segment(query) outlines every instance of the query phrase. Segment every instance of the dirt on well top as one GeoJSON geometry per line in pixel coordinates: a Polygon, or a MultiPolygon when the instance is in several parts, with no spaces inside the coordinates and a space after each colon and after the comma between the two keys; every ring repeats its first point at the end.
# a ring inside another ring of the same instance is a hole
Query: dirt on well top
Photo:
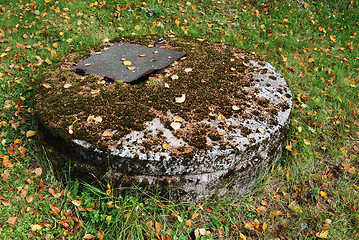
{"type": "MultiPolygon", "coordinates": [[[[253,118],[257,120],[276,114],[280,109],[289,107],[272,103],[268,98],[255,96],[256,91],[251,74],[252,70],[247,63],[251,60],[259,60],[253,56],[237,48],[219,43],[208,42],[201,39],[182,38],[168,35],[164,47],[168,49],[186,52],[186,56],[167,67],[140,80],[133,84],[106,81],[101,77],[90,75],[82,76],[67,68],[113,43],[107,43],[83,51],[73,52],[67,56],[60,66],[50,69],[36,87],[36,112],[37,120],[44,126],[46,130],[66,140],[80,139],[90,143],[100,149],[110,149],[114,146],[119,147],[117,142],[126,135],[133,131],[140,131],[146,128],[146,124],[156,118],[160,119],[167,129],[171,129],[176,137],[185,141],[187,145],[177,149],[173,149],[174,152],[188,151],[209,148],[207,137],[214,141],[220,141],[223,133],[203,121],[216,119],[220,121],[232,117],[240,119],[253,118]]],[[[115,39],[113,42],[125,42],[149,45],[159,38],[158,36],[130,36],[132,37],[115,39]]],[[[157,150],[152,146],[166,143],[166,139],[159,133],[158,136],[152,136],[142,143],[145,149],[157,150]]],[[[241,135],[246,136],[252,131],[242,126],[241,135]]],[[[229,131],[232,126],[228,125],[222,127],[229,131]]]]}

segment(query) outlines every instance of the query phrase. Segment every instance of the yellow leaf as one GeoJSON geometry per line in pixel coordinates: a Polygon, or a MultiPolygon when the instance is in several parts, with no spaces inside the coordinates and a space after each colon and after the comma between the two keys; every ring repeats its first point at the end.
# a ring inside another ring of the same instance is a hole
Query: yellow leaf
{"type": "Polygon", "coordinates": [[[328,238],[328,231],[327,230],[325,231],[319,232],[315,234],[318,238],[328,238]]]}
{"type": "Polygon", "coordinates": [[[324,191],[320,191],[320,195],[323,197],[327,196],[327,195],[324,191]]]}
{"type": "Polygon", "coordinates": [[[134,28],[135,31],[136,29],[136,31],[141,29],[141,26],[140,25],[136,25],[134,28]]]}
{"type": "Polygon", "coordinates": [[[28,138],[33,137],[36,133],[36,131],[30,130],[28,132],[27,130],[26,137],[28,138]]]}
{"type": "Polygon", "coordinates": [[[42,228],[39,224],[35,224],[33,225],[29,225],[31,226],[31,230],[35,232],[36,231],[42,229],[42,228]]]}
{"type": "Polygon", "coordinates": [[[55,42],[52,46],[55,48],[58,48],[59,45],[56,43],[55,42]]]}
{"type": "Polygon", "coordinates": [[[275,217],[283,214],[281,213],[283,212],[276,210],[278,211],[272,211],[269,216],[270,218],[275,217]]]}
{"type": "Polygon", "coordinates": [[[258,129],[258,133],[259,132],[262,134],[266,133],[265,132],[265,131],[262,127],[258,127],[257,131],[258,129]]]}
{"type": "Polygon", "coordinates": [[[263,229],[264,232],[268,227],[267,223],[265,222],[264,222],[262,227],[263,229]]]}
{"type": "Polygon", "coordinates": [[[240,240],[246,240],[245,234],[244,236],[240,231],[240,240]]]}
{"type": "Polygon", "coordinates": [[[177,122],[181,122],[184,120],[182,118],[178,116],[174,116],[173,119],[173,120],[177,122]]]}
{"type": "Polygon", "coordinates": [[[0,58],[2,58],[8,55],[6,54],[8,53],[2,53],[0,56],[0,58]]]}
{"type": "Polygon", "coordinates": [[[47,64],[51,65],[52,63],[52,61],[50,59],[46,58],[45,61],[47,64]]]}
{"type": "Polygon", "coordinates": [[[263,23],[260,27],[260,29],[265,29],[265,25],[263,23]]]}
{"type": "Polygon", "coordinates": [[[112,218],[112,216],[110,215],[106,217],[106,223],[107,223],[111,222],[112,218]]]}
{"type": "Polygon", "coordinates": [[[289,172],[286,172],[285,176],[286,174],[286,178],[289,182],[290,178],[289,172]]]}
{"type": "Polygon", "coordinates": [[[336,42],[336,37],[334,35],[330,35],[330,40],[334,42],[336,42]]]}
{"type": "Polygon", "coordinates": [[[306,145],[310,145],[310,141],[306,139],[303,139],[304,144],[306,145]]]}
{"type": "Polygon", "coordinates": [[[132,65],[131,61],[125,61],[124,60],[123,65],[128,66],[132,65]]]}
{"type": "Polygon", "coordinates": [[[170,149],[171,147],[169,144],[165,143],[161,145],[163,146],[162,147],[165,149],[170,149]]]}
{"type": "Polygon", "coordinates": [[[129,71],[130,69],[131,71],[136,69],[137,68],[133,66],[131,67],[127,67],[129,71]]]}
{"type": "Polygon", "coordinates": [[[308,63],[310,63],[314,62],[314,58],[309,58],[308,63]]]}
{"type": "Polygon", "coordinates": [[[226,119],[224,115],[220,114],[219,114],[217,118],[219,121],[222,121],[226,119]]]}

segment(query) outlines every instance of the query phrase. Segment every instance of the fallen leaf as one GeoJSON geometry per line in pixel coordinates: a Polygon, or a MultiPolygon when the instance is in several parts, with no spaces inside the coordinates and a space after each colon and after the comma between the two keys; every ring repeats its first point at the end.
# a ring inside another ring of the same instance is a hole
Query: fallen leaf
{"type": "Polygon", "coordinates": [[[165,149],[170,149],[171,147],[168,143],[164,143],[163,145],[162,143],[162,147],[165,149]]]}
{"type": "Polygon", "coordinates": [[[258,206],[260,207],[256,208],[256,211],[259,213],[263,213],[266,209],[266,207],[262,206],[258,206]]]}
{"type": "Polygon", "coordinates": [[[129,71],[130,69],[131,71],[136,69],[137,68],[133,66],[131,67],[127,67],[129,71]]]}
{"type": "Polygon", "coordinates": [[[177,122],[172,122],[170,126],[175,130],[179,129],[181,127],[181,123],[177,122]]]}
{"type": "Polygon", "coordinates": [[[71,201],[75,206],[79,207],[81,204],[81,202],[77,200],[73,200],[71,201]]]}
{"type": "Polygon", "coordinates": [[[136,31],[141,29],[141,26],[140,25],[136,25],[134,28],[135,31],[136,29],[136,31]]]}
{"type": "Polygon", "coordinates": [[[283,214],[282,213],[282,212],[278,210],[274,211],[272,211],[269,216],[269,218],[275,217],[283,214]]]}
{"type": "Polygon", "coordinates": [[[310,145],[310,141],[306,139],[303,139],[304,144],[306,145],[310,145]]]}
{"type": "Polygon", "coordinates": [[[85,234],[83,238],[84,239],[93,239],[96,237],[94,235],[90,234],[85,234]]]}
{"type": "Polygon", "coordinates": [[[185,71],[187,73],[192,71],[194,69],[190,68],[186,68],[185,71]]]}
{"type": "Polygon", "coordinates": [[[43,83],[42,86],[48,89],[52,87],[51,85],[47,83],[43,83]]]}
{"type": "Polygon", "coordinates": [[[41,176],[42,172],[42,169],[40,168],[36,168],[34,171],[36,176],[39,176],[37,177],[41,176]]]}
{"type": "Polygon", "coordinates": [[[262,134],[266,133],[265,132],[265,131],[262,127],[258,127],[257,131],[258,129],[258,133],[259,132],[262,134]]]}
{"type": "Polygon", "coordinates": [[[91,90],[91,94],[94,95],[99,94],[100,93],[100,89],[95,89],[97,90],[91,90]]]}
{"type": "Polygon", "coordinates": [[[181,97],[176,97],[175,100],[176,103],[183,103],[185,101],[186,97],[185,93],[184,95],[183,93],[181,97]]]}
{"type": "Polygon", "coordinates": [[[173,120],[177,122],[181,122],[184,120],[182,118],[178,116],[174,116],[173,119],[173,120]]]}
{"type": "Polygon", "coordinates": [[[226,119],[224,115],[220,114],[219,114],[217,118],[219,121],[222,121],[226,119]]]}
{"type": "Polygon", "coordinates": [[[245,234],[244,236],[240,231],[240,239],[238,240],[246,240],[245,234]]]}
{"type": "Polygon", "coordinates": [[[50,205],[51,210],[50,214],[57,215],[59,215],[61,211],[61,208],[55,205],[51,204],[50,205]]]}
{"type": "Polygon", "coordinates": [[[25,199],[27,203],[29,203],[33,202],[34,198],[32,195],[28,195],[25,199]]]}
{"type": "Polygon", "coordinates": [[[99,230],[99,232],[97,234],[97,238],[101,239],[102,238],[103,238],[105,233],[104,232],[103,230],[99,230]]]}
{"type": "Polygon", "coordinates": [[[157,232],[161,232],[162,230],[162,224],[158,222],[155,222],[155,229],[157,232]]]}
{"type": "Polygon", "coordinates": [[[105,130],[102,135],[104,137],[112,137],[114,135],[112,131],[110,130],[105,130]]]}
{"type": "Polygon", "coordinates": [[[39,224],[35,224],[33,225],[29,225],[31,226],[31,230],[35,232],[36,231],[42,229],[42,225],[41,227],[39,224]]]}
{"type": "Polygon", "coordinates": [[[27,130],[26,137],[29,138],[35,136],[36,132],[37,131],[30,130],[28,132],[27,130]]]}
{"type": "Polygon", "coordinates": [[[320,195],[323,197],[327,196],[327,195],[324,191],[320,191],[320,195]]]}
{"type": "Polygon", "coordinates": [[[64,88],[66,89],[71,87],[73,85],[69,83],[65,83],[67,84],[64,84],[64,88]]]}
{"type": "Polygon", "coordinates": [[[326,231],[319,232],[314,235],[317,236],[319,238],[328,238],[328,230],[324,230],[326,231]]]}
{"type": "Polygon", "coordinates": [[[14,225],[17,220],[17,217],[16,216],[12,216],[8,218],[5,223],[9,224],[10,225],[14,225]]]}
{"type": "Polygon", "coordinates": [[[260,226],[259,223],[260,222],[256,219],[255,218],[253,222],[249,222],[245,223],[244,228],[245,228],[252,231],[258,231],[260,226]]]}
{"type": "Polygon", "coordinates": [[[235,112],[236,111],[240,109],[238,106],[233,105],[232,108],[235,112]]]}
{"type": "Polygon", "coordinates": [[[336,42],[336,37],[334,35],[330,35],[330,40],[334,42],[336,42]]]}
{"type": "Polygon", "coordinates": [[[192,221],[193,220],[190,219],[186,220],[185,225],[187,226],[191,226],[192,225],[192,221]]]}
{"type": "Polygon", "coordinates": [[[172,80],[176,80],[179,79],[178,75],[172,75],[171,78],[172,80]]]}
{"type": "Polygon", "coordinates": [[[262,228],[264,232],[268,227],[268,224],[265,222],[264,221],[262,228]]]}
{"type": "Polygon", "coordinates": [[[123,65],[128,66],[132,65],[131,61],[125,61],[124,60],[123,65]]]}

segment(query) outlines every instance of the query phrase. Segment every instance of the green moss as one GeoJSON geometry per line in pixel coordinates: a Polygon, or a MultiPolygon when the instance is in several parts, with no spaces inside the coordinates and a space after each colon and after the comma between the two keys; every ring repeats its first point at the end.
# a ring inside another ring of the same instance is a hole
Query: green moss
{"type": "MultiPolygon", "coordinates": [[[[246,68],[243,62],[256,58],[236,48],[218,43],[200,42],[194,39],[186,38],[168,38],[169,49],[187,52],[186,57],[177,63],[167,67],[167,71],[161,70],[151,75],[148,80],[132,85],[124,83],[105,83],[97,76],[89,75],[82,77],[73,72],[56,67],[50,69],[36,87],[36,108],[38,120],[54,132],[60,132],[62,139],[82,139],[95,144],[99,148],[106,149],[111,142],[119,139],[134,130],[140,131],[144,129],[145,123],[157,117],[170,129],[170,125],[173,120],[167,117],[168,112],[180,116],[187,122],[198,122],[211,118],[209,108],[214,108],[213,112],[217,117],[220,113],[227,118],[237,114],[231,108],[234,104],[241,109],[248,109],[247,101],[256,98],[252,92],[243,90],[243,87],[248,87],[253,84],[244,73],[246,68]],[[91,115],[103,117],[103,122],[97,124],[87,123],[87,118],[91,115]],[[117,131],[111,139],[102,137],[103,132],[108,129],[117,131]],[[175,102],[174,98],[186,94],[186,101],[180,104],[175,102]],[[76,120],[76,125],[73,135],[69,134],[69,126],[73,124],[76,120]],[[174,80],[168,75],[177,75],[180,79],[174,80]],[[44,88],[43,83],[50,84],[52,88],[44,88]],[[68,88],[64,88],[65,82],[73,85],[68,88]],[[191,72],[185,72],[185,68],[192,68],[191,72]],[[94,94],[92,90],[101,90],[94,94]],[[164,87],[166,82],[170,88],[164,87]],[[246,58],[236,58],[240,55],[246,58]]],[[[199,125],[188,132],[175,131],[176,136],[184,139],[196,149],[206,148],[206,136],[209,136],[212,140],[219,139],[218,134],[208,126],[199,125]]],[[[69,62],[77,62],[88,57],[90,52],[96,52],[102,49],[105,44],[70,53],[60,65],[69,62]]],[[[153,36],[131,36],[116,39],[112,42],[122,41],[144,45],[152,44],[159,37],[153,36]]],[[[250,106],[253,110],[260,111],[261,101],[258,106],[250,106]]],[[[149,150],[150,144],[144,144],[145,148],[149,150]]],[[[151,140],[151,144],[162,144],[151,140]]]]}

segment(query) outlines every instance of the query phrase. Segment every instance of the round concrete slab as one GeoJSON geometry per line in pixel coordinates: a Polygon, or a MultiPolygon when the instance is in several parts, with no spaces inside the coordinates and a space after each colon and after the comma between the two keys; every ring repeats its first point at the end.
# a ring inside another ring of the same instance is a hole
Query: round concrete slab
{"type": "MultiPolygon", "coordinates": [[[[291,91],[284,79],[274,67],[254,56],[234,47],[197,39],[185,39],[168,35],[167,42],[162,48],[187,52],[186,57],[132,85],[125,83],[108,83],[99,77],[91,75],[80,76],[66,68],[89,56],[79,52],[71,53],[61,65],[50,70],[36,88],[36,115],[42,142],[52,154],[50,157],[56,170],[60,172],[71,166],[72,176],[91,182],[101,181],[110,182],[112,186],[124,189],[127,187],[138,186],[159,191],[166,197],[170,191],[172,199],[197,201],[216,196],[231,195],[239,195],[245,192],[259,175],[264,174],[280,158],[287,132],[292,101],[291,91]]],[[[147,46],[157,39],[152,36],[119,38],[115,42],[126,42],[140,44],[147,46]]],[[[100,50],[86,49],[94,55],[100,50]]],[[[113,42],[100,48],[110,47],[113,42]]]]}

